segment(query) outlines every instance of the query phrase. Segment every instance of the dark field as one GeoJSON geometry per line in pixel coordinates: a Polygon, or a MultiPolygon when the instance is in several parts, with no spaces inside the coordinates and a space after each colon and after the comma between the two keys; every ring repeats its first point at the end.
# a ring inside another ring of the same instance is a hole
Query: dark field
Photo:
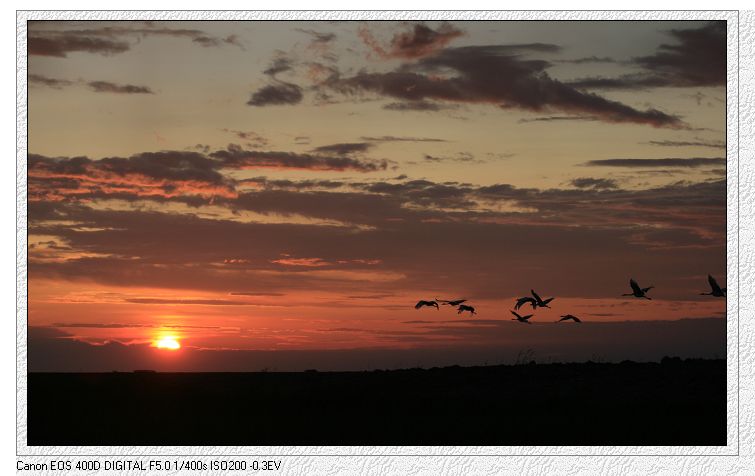
{"type": "Polygon", "coordinates": [[[726,445],[726,361],[666,359],[661,363],[621,363],[545,364],[359,372],[253,373],[104,373],[98,374],[30,373],[28,383],[28,445],[34,445],[513,445],[726,445]]]}

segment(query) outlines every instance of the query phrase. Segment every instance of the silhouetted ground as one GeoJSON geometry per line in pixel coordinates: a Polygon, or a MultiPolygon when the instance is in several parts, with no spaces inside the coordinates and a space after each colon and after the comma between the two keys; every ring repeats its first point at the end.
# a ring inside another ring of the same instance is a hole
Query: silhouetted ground
{"type": "Polygon", "coordinates": [[[546,364],[356,372],[252,373],[176,373],[28,374],[28,445],[519,445],[726,445],[726,361],[666,359],[661,363],[618,363],[546,364]]]}

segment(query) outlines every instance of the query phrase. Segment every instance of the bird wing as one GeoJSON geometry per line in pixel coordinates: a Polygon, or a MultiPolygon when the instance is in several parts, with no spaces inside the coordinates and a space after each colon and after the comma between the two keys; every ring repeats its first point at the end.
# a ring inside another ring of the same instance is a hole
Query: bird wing
{"type": "Polygon", "coordinates": [[[514,311],[510,311],[511,313],[519,319],[523,318],[522,317],[522,316],[518,314],[518,313],[514,311]]]}
{"type": "Polygon", "coordinates": [[[655,287],[653,286],[649,286],[651,287],[643,288],[642,287],[642,292],[644,293],[655,287]]]}
{"type": "Polygon", "coordinates": [[[418,309],[425,305],[425,303],[424,301],[420,301],[415,305],[415,309],[418,309]]]}
{"type": "Polygon", "coordinates": [[[452,301],[448,302],[452,305],[458,305],[467,301],[467,299],[462,299],[460,300],[452,301]]]}
{"type": "Polygon", "coordinates": [[[630,285],[633,291],[638,293],[642,292],[637,282],[632,279],[630,279],[630,285]]]}
{"type": "Polygon", "coordinates": [[[541,302],[542,301],[540,297],[535,291],[531,289],[531,292],[534,298],[539,302],[541,302]]]}
{"type": "Polygon", "coordinates": [[[551,297],[553,298],[546,299],[548,300],[542,301],[543,306],[544,305],[546,305],[554,299],[556,298],[551,297]]]}
{"type": "Polygon", "coordinates": [[[437,302],[444,303],[451,303],[451,301],[437,299],[436,297],[435,301],[437,302]]]}
{"type": "Polygon", "coordinates": [[[581,323],[581,319],[579,319],[579,318],[575,316],[571,316],[571,317],[574,321],[579,323],[580,321],[581,323]]]}
{"type": "Polygon", "coordinates": [[[708,275],[708,280],[711,287],[714,292],[717,291],[722,291],[717,282],[711,275],[708,275]]]}
{"type": "Polygon", "coordinates": [[[534,300],[530,297],[524,297],[517,299],[517,301],[515,307],[517,310],[522,306],[528,302],[534,302],[534,300]]]}

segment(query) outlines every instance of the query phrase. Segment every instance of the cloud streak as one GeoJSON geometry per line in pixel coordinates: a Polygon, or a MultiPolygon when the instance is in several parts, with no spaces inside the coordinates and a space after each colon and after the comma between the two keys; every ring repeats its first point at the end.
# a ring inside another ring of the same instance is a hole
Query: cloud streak
{"type": "Polygon", "coordinates": [[[242,47],[236,35],[231,35],[225,38],[215,38],[200,30],[192,29],[152,28],[138,28],[131,26],[108,26],[75,30],[71,29],[43,29],[38,26],[44,23],[66,25],[64,22],[30,22],[27,51],[30,56],[47,56],[65,58],[71,53],[78,52],[96,54],[107,56],[123,53],[130,50],[141,38],[152,37],[172,37],[189,39],[195,44],[205,47],[216,47],[225,44],[230,44],[242,47]]]}
{"type": "Polygon", "coordinates": [[[87,83],[88,87],[95,92],[105,93],[128,94],[154,94],[154,92],[149,88],[145,86],[138,86],[127,84],[123,85],[105,81],[92,81],[87,83]]]}
{"type": "Polygon", "coordinates": [[[727,159],[723,158],[670,158],[648,159],[624,158],[619,158],[615,159],[590,160],[584,164],[588,166],[620,167],[633,168],[677,167],[686,168],[694,168],[708,166],[718,166],[725,165],[727,159]]]}
{"type": "Polygon", "coordinates": [[[42,75],[30,74],[28,78],[30,84],[40,85],[56,89],[61,89],[79,84],[84,84],[91,90],[95,92],[106,93],[129,94],[155,94],[149,87],[126,84],[119,84],[107,81],[74,81],[47,77],[42,75]]]}

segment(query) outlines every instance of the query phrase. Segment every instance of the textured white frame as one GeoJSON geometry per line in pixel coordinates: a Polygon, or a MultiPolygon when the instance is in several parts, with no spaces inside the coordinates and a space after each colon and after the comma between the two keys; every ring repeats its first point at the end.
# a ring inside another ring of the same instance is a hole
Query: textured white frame
{"type": "Polygon", "coordinates": [[[755,13],[731,11],[17,11],[17,315],[17,401],[17,459],[26,462],[46,462],[54,455],[64,455],[74,460],[105,460],[128,459],[146,461],[148,456],[187,456],[208,461],[221,455],[271,458],[276,455],[283,459],[285,473],[308,474],[325,471],[335,474],[414,472],[421,471],[431,474],[483,472],[519,474],[534,473],[617,472],[657,474],[674,467],[673,472],[738,473],[748,471],[753,441],[753,403],[755,364],[753,357],[753,322],[740,322],[740,313],[752,317],[753,305],[746,299],[740,303],[740,294],[750,298],[754,287],[752,248],[745,249],[740,263],[740,229],[747,244],[751,244],[755,227],[753,202],[753,163],[739,162],[739,152],[752,159],[754,149],[753,70],[755,66],[755,13]],[[332,447],[233,447],[223,446],[201,447],[159,446],[129,447],[30,447],[26,445],[27,246],[26,181],[27,144],[27,20],[147,20],[545,20],[726,20],[728,53],[727,76],[727,282],[727,446],[679,447],[632,446],[522,447],[469,446],[369,447],[338,446],[332,447]],[[747,198],[740,212],[739,197],[747,198]],[[744,86],[740,89],[740,71],[744,86]],[[745,140],[739,141],[740,129],[745,140]]]}

